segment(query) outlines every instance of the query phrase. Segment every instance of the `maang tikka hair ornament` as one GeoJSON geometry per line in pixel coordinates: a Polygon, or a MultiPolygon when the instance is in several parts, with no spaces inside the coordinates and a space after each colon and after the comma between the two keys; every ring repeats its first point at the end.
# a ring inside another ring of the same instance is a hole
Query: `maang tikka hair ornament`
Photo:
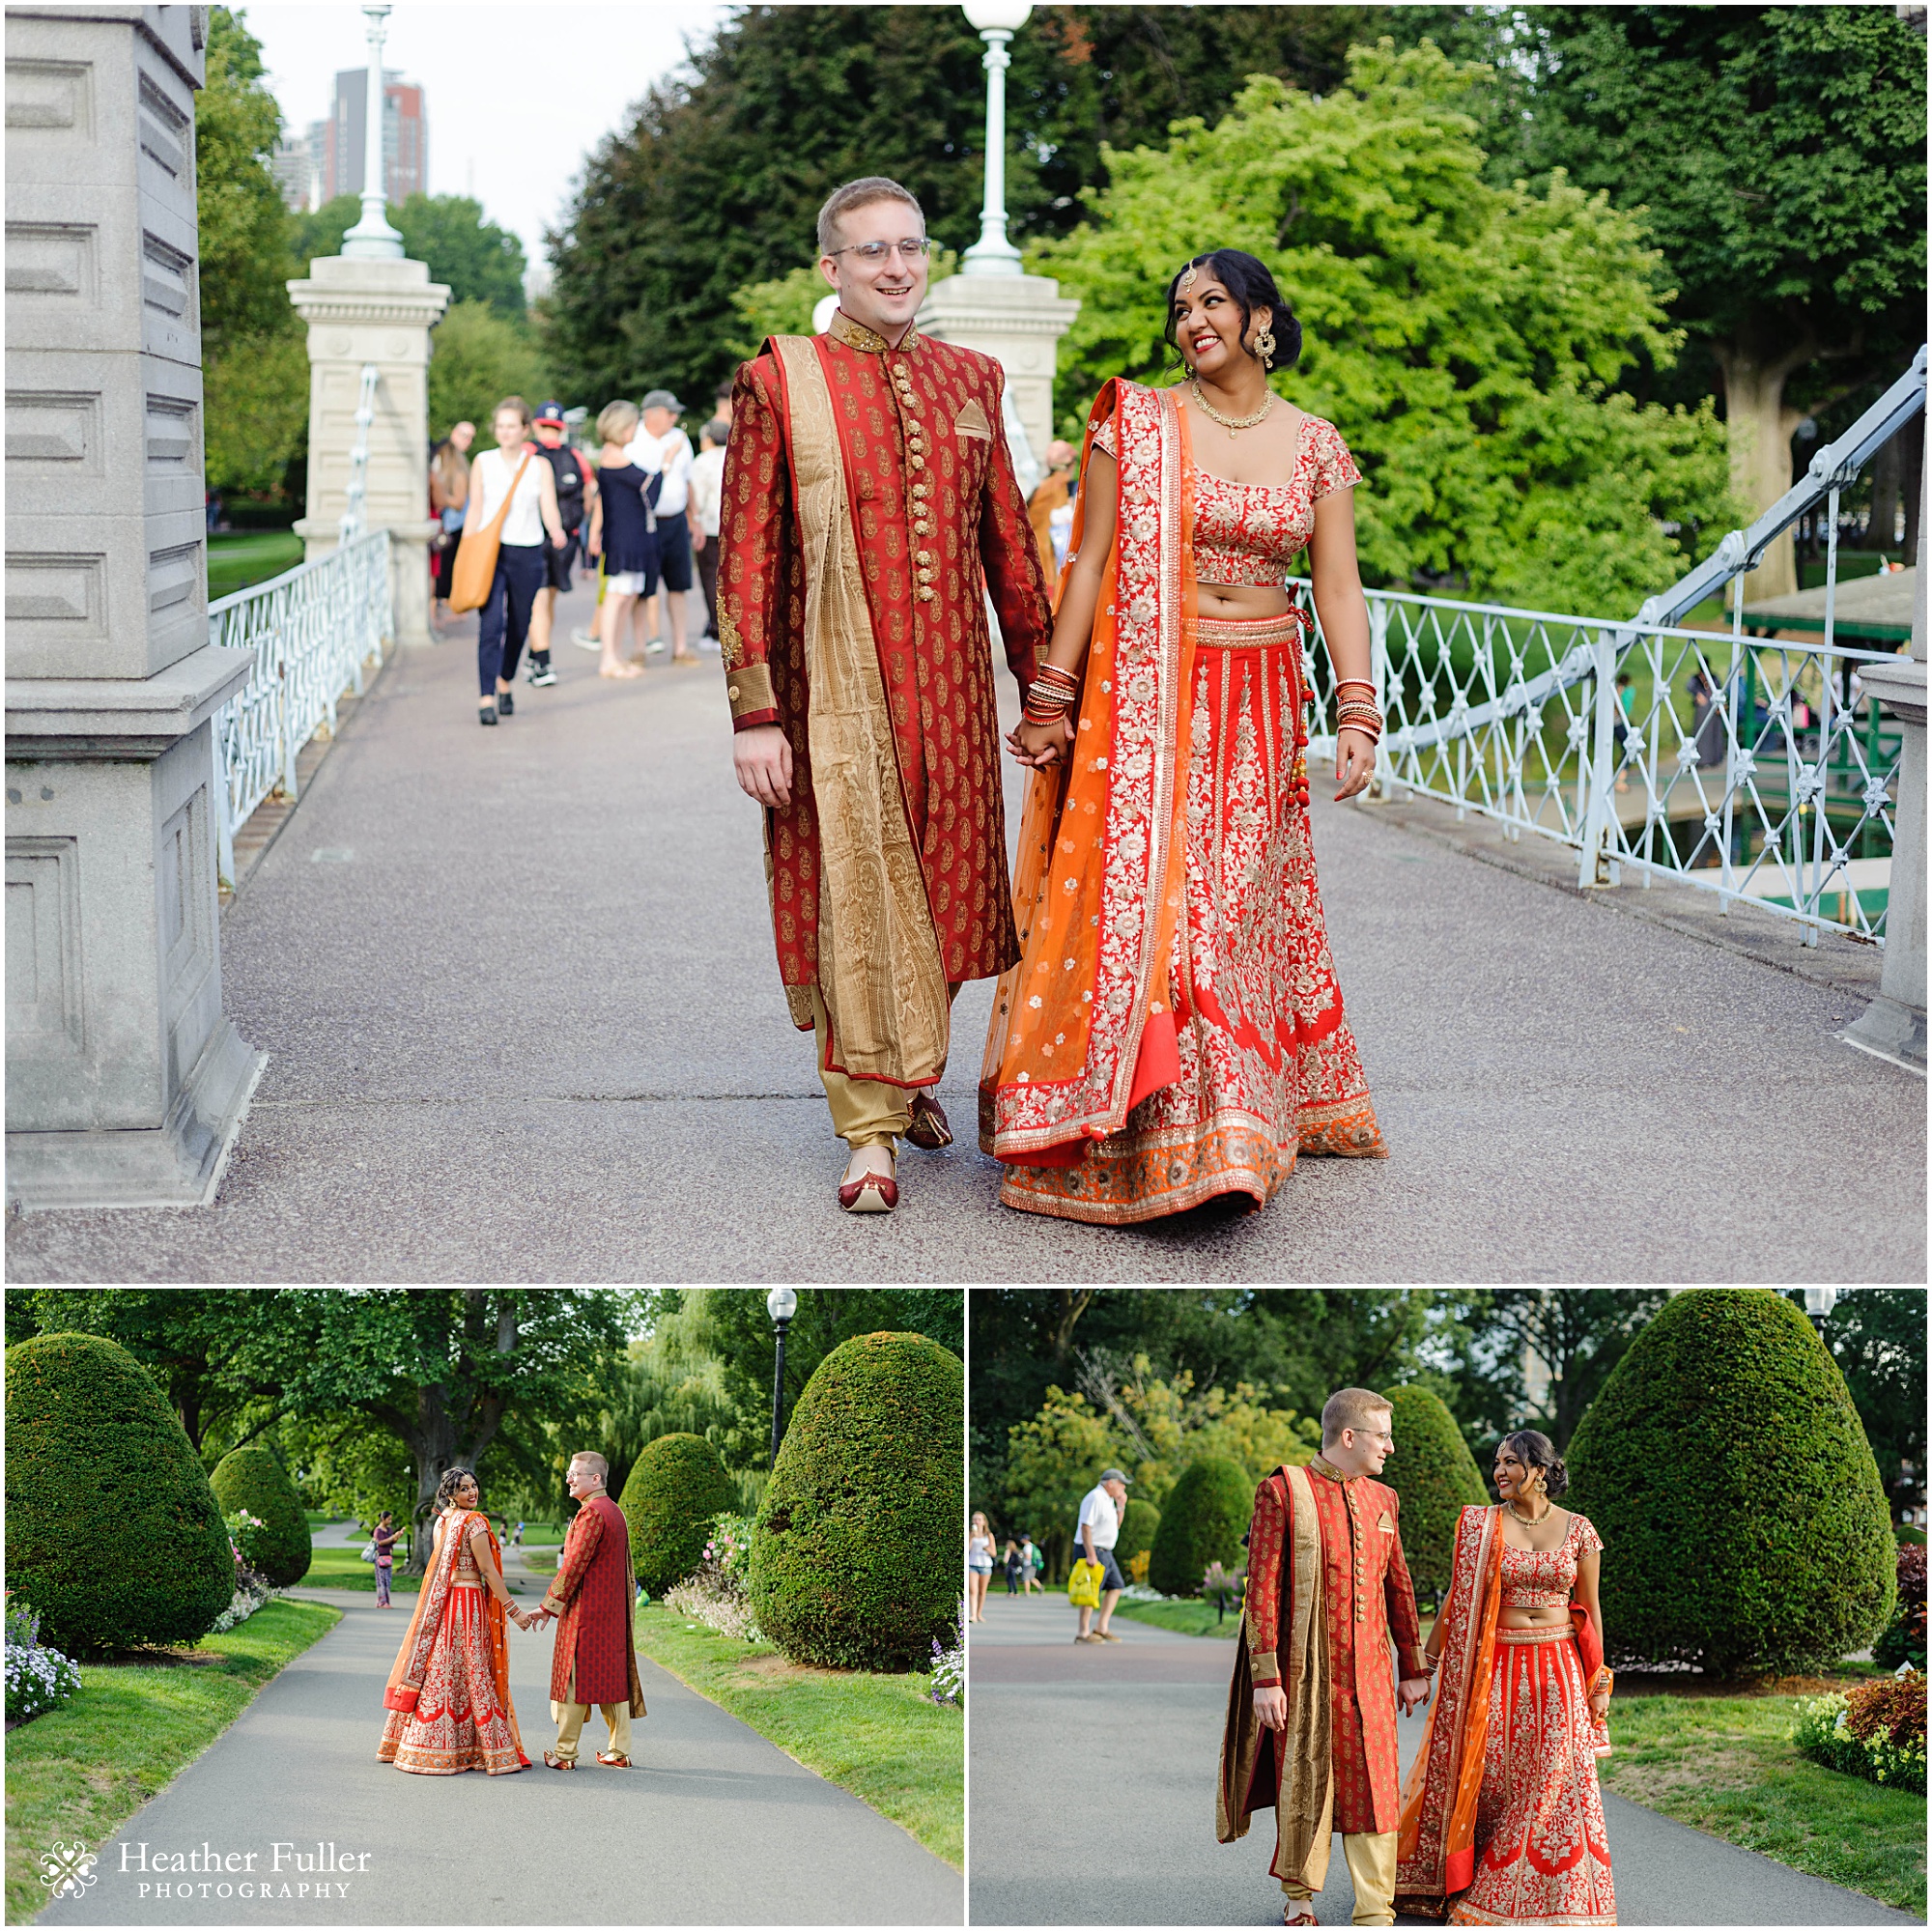
{"type": "Polygon", "coordinates": [[[1177,293],[1183,296],[1190,293],[1199,273],[1197,265],[1190,261],[1179,277],[1177,293]]]}

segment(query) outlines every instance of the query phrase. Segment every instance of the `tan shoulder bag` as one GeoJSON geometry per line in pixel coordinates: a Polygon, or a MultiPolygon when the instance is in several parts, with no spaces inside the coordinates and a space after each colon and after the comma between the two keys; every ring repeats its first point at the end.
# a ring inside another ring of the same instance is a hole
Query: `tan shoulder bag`
{"type": "MultiPolygon", "coordinates": [[[[494,581],[500,543],[500,529],[532,456],[526,449],[504,501],[485,527],[465,527],[452,569],[450,603],[452,611],[463,612],[480,609],[488,600],[494,581]]],[[[471,501],[476,495],[472,466],[471,501]]]]}

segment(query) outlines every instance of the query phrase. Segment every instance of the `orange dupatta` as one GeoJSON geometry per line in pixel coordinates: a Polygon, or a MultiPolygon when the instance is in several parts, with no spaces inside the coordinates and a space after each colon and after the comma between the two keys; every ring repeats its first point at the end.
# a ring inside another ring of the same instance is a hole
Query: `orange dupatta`
{"type": "Polygon", "coordinates": [[[1450,1588],[1441,1616],[1445,1626],[1435,1695],[1419,1750],[1404,1789],[1398,1835],[1397,1910],[1437,1919],[1446,1916],[1449,1899],[1474,1883],[1474,1824],[1483,1773],[1500,1599],[1501,1548],[1499,1505],[1464,1507],[1458,1520],[1450,1588]]]}
{"type": "MultiPolygon", "coordinates": [[[[384,1708],[405,1712],[414,1712],[445,1607],[460,1548],[472,1523],[482,1523],[500,1575],[500,1548],[487,1519],[479,1510],[464,1513],[454,1534],[446,1534],[448,1516],[437,1524],[435,1548],[408,1629],[385,1686],[384,1708]]],[[[509,1689],[505,1608],[487,1586],[484,1592],[490,1632],[492,1675],[500,1707],[506,1714],[514,1710],[509,1689]]]]}
{"type": "MultiPolygon", "coordinates": [[[[1191,735],[1196,591],[1192,554],[1193,488],[1187,424],[1172,394],[1115,378],[1097,396],[1083,447],[1083,477],[1100,426],[1115,421],[1121,493],[1115,543],[1107,562],[1085,665],[1074,744],[1067,758],[1035,774],[1022,819],[1013,898],[1023,958],[998,981],[980,1082],[981,1150],[1018,1165],[1075,1164],[1088,1143],[1120,1131],[1131,1107],[1180,1071],[1168,979],[1184,885],[1187,753],[1191,735]]],[[[1077,501],[1068,568],[1083,540],[1086,491],[1077,501]]]]}

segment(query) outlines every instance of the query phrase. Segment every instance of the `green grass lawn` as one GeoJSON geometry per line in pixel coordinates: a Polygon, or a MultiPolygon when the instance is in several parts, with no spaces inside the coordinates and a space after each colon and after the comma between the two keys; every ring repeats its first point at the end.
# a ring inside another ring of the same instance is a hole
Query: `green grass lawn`
{"type": "Polygon", "coordinates": [[[1161,1603],[1123,1601],[1117,1605],[1115,1614],[1127,1616],[1186,1634],[1236,1638],[1241,1627],[1239,1611],[1231,1607],[1224,1621],[1219,1619],[1213,1604],[1187,1600],[1161,1603]]]}
{"type": "MultiPolygon", "coordinates": [[[[313,1588],[358,1589],[373,1594],[376,1586],[374,1565],[359,1559],[359,1544],[355,1547],[326,1547],[313,1548],[310,1568],[303,1575],[298,1586],[313,1588]]],[[[397,1550],[399,1560],[392,1576],[392,1593],[415,1592],[419,1585],[418,1578],[404,1574],[400,1565],[401,1545],[397,1550]]]]}
{"type": "Polygon", "coordinates": [[[36,1875],[34,1859],[56,1839],[99,1845],[197,1756],[240,1715],[263,1685],[339,1620],[342,1611],[327,1605],[280,1599],[270,1603],[235,1631],[208,1637],[191,1653],[195,1661],[167,1664],[81,1664],[82,1690],[71,1703],[12,1730],[6,1744],[7,1921],[26,1922],[46,1905],[47,1893],[36,1875]]]}
{"type": "Polygon", "coordinates": [[[208,538],[209,596],[212,602],[281,574],[303,562],[305,543],[292,531],[246,531],[208,538]]]}
{"type": "Polygon", "coordinates": [[[763,1735],[795,1760],[856,1795],[957,1869],[963,1868],[964,1716],[957,1707],[936,1705],[917,1691],[918,1677],[805,1668],[788,1662],[769,1645],[748,1645],[724,1638],[656,1604],[639,1610],[636,1623],[639,1652],[763,1735]]]}
{"type": "Polygon", "coordinates": [[[1926,1800],[1834,1772],[1799,1756],[1784,1737],[1796,1715],[1793,1695],[1618,1695],[1609,1719],[1615,1752],[1598,1763],[1604,1788],[1722,1839],[1922,1917],[1926,1914],[1926,1800]]]}

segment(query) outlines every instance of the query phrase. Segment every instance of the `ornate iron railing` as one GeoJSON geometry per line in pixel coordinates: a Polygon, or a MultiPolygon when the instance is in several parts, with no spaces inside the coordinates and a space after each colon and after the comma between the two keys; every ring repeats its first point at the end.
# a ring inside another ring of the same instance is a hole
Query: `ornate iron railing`
{"type": "Polygon", "coordinates": [[[260,804],[276,792],[292,800],[298,795],[298,755],[311,738],[335,729],[337,701],[347,690],[362,695],[368,663],[381,663],[384,643],[394,638],[388,530],[381,529],[354,539],[334,553],[210,605],[210,642],[251,651],[256,663],[249,684],[215,716],[213,737],[215,794],[219,803],[218,858],[221,882],[234,885],[234,835],[260,804]]]}
{"type": "MultiPolygon", "coordinates": [[[[1577,848],[1582,885],[1619,885],[1623,868],[1715,892],[1722,910],[1741,897],[1801,922],[1808,945],[1828,928],[1883,944],[1902,733],[1861,688],[1860,667],[1884,655],[1835,641],[1839,498],[1874,452],[1925,407],[1926,351],[1921,348],[1911,369],[1839,440],[1814,456],[1806,477],[1747,529],[1729,533],[1712,555],[1631,620],[1581,617],[1380,590],[1367,591],[1374,675],[1386,721],[1378,783],[1386,792],[1427,794],[1498,821],[1513,838],[1528,831],[1577,848]],[[1816,645],[1747,636],[1742,595],[1733,595],[1728,632],[1679,627],[1680,618],[1757,566],[1771,541],[1822,500],[1829,506],[1824,637],[1816,645]]],[[[1311,622],[1308,677],[1316,714],[1310,756],[1332,753],[1332,687],[1317,620],[1311,622]]],[[[1314,617],[1311,584],[1297,578],[1290,587],[1314,617]]]]}

